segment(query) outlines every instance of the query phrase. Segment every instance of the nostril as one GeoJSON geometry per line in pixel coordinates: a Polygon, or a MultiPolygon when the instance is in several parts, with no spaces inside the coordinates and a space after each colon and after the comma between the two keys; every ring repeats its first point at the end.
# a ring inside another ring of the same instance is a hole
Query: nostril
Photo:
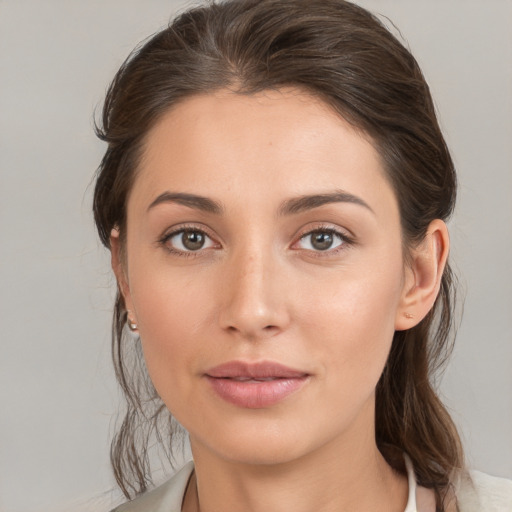
{"type": "Polygon", "coordinates": [[[226,330],[234,334],[238,334],[248,338],[249,339],[255,340],[260,337],[266,338],[274,336],[279,330],[279,327],[275,325],[269,324],[259,329],[255,329],[250,327],[242,328],[238,327],[235,325],[230,325],[226,327],[226,330]]]}

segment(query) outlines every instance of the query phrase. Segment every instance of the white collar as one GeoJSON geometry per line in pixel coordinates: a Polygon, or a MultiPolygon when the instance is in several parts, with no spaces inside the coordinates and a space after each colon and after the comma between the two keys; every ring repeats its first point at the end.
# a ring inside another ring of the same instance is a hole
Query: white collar
{"type": "Polygon", "coordinates": [[[404,453],[404,459],[407,472],[409,492],[407,505],[404,512],[435,512],[436,509],[435,498],[433,490],[422,487],[417,484],[412,462],[408,455],[404,453]]]}

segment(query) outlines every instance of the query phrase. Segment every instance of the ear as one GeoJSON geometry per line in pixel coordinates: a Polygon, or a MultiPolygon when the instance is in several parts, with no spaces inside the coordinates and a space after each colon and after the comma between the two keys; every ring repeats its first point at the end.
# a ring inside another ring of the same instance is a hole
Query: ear
{"type": "Polygon", "coordinates": [[[119,291],[123,298],[126,310],[128,311],[128,321],[134,324],[137,324],[136,316],[133,307],[126,270],[126,265],[122,253],[122,244],[120,238],[120,231],[116,228],[112,228],[110,238],[111,261],[111,265],[116,278],[119,291]]]}
{"type": "Polygon", "coordinates": [[[429,224],[425,238],[422,242],[411,250],[409,263],[405,271],[405,276],[400,303],[395,320],[395,330],[405,330],[414,327],[426,316],[433,306],[440,289],[442,276],[447,261],[449,250],[449,237],[446,225],[442,220],[436,219],[429,224]]]}

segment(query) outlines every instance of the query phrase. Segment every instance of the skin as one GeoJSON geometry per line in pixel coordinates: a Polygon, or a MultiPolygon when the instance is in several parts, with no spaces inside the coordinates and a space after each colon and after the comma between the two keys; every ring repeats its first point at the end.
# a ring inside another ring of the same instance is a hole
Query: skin
{"type": "Polygon", "coordinates": [[[376,447],[374,425],[375,388],[385,364],[395,329],[409,329],[423,318],[434,303],[448,251],[448,235],[443,221],[433,221],[423,243],[410,250],[410,263],[405,264],[397,200],[371,142],[318,100],[298,90],[289,89],[246,96],[226,91],[189,98],[164,115],[149,133],[135,183],[128,199],[126,249],[121,251],[118,230],[111,232],[113,267],[132,319],[137,323],[150,377],[167,407],[189,432],[196,468],[182,510],[221,511],[402,511],[406,507],[408,487],[406,479],[392,471],[376,447]],[[278,362],[309,374],[302,388],[271,407],[251,409],[229,404],[214,392],[204,376],[208,369],[231,360],[278,362]],[[283,204],[290,199],[343,192],[353,198],[283,215],[283,204]],[[161,198],[164,193],[194,194],[211,199],[223,207],[220,214],[161,198]],[[180,234],[168,235],[182,228],[206,232],[204,247],[187,253],[180,234]],[[312,242],[311,231],[328,235],[334,231],[332,248],[320,251],[312,242]]]}

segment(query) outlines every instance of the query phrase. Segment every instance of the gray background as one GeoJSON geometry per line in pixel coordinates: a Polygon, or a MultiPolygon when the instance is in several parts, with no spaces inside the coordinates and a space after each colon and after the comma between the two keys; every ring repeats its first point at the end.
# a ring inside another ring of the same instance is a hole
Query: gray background
{"type": "MultiPolygon", "coordinates": [[[[170,14],[186,5],[183,1],[146,0],[0,0],[0,333],[0,510],[8,512],[107,510],[114,495],[108,491],[114,487],[108,464],[108,439],[118,398],[110,367],[109,330],[113,288],[107,255],[96,240],[90,210],[91,189],[89,185],[104,148],[93,136],[92,117],[115,70],[136,43],[165,24],[170,14]]],[[[451,228],[453,253],[467,296],[456,352],[442,385],[443,394],[463,434],[471,466],[493,474],[512,477],[512,148],[512,0],[359,0],[360,4],[389,16],[400,29],[423,68],[439,108],[441,121],[460,174],[460,200],[451,228]]]]}

